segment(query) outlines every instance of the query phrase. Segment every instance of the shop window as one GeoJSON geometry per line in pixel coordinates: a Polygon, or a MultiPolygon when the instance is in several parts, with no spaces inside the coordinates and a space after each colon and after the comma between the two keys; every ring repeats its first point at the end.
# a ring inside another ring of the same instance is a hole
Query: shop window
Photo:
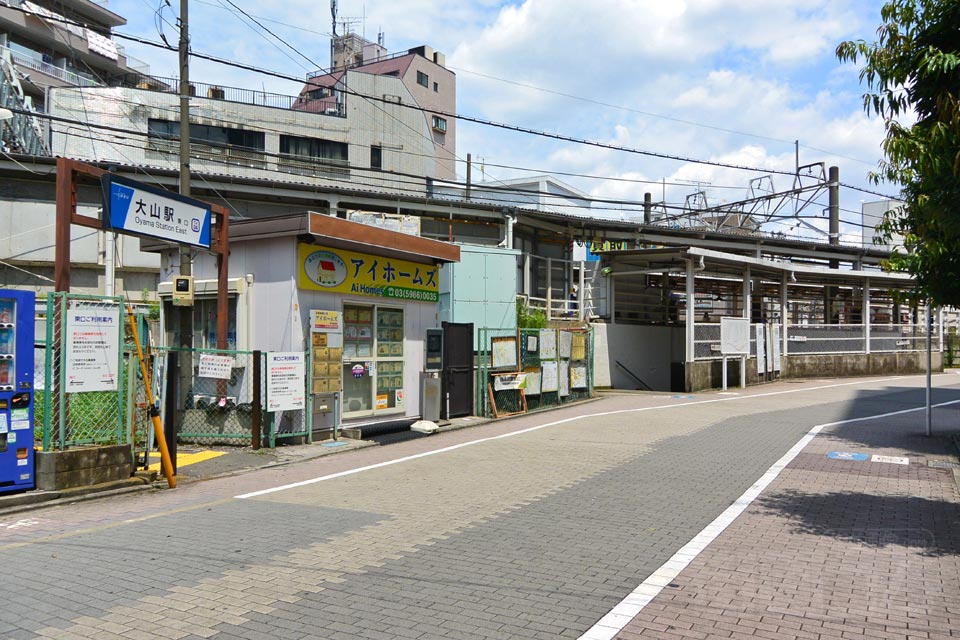
{"type": "Polygon", "coordinates": [[[343,409],[345,418],[384,413],[402,412],[404,408],[403,361],[404,330],[403,325],[403,310],[377,306],[345,304],[343,314],[343,409]]]}

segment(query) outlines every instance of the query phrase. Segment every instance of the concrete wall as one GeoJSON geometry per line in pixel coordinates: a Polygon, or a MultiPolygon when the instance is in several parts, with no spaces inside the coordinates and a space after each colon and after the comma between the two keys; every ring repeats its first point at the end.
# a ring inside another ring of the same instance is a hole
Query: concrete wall
{"type": "Polygon", "coordinates": [[[641,386],[615,362],[620,362],[656,391],[671,391],[671,362],[683,362],[683,327],[607,324],[592,324],[594,331],[594,350],[595,386],[625,389],[636,389],[641,386]]]}
{"type": "MultiPolygon", "coordinates": [[[[781,379],[815,378],[828,378],[917,374],[926,372],[926,352],[903,352],[898,353],[782,356],[781,379]]],[[[693,362],[686,367],[687,392],[692,392],[722,388],[722,362],[718,360],[693,362]]],[[[738,387],[740,383],[740,359],[731,359],[728,363],[728,388],[738,387]]],[[[758,384],[755,357],[747,360],[747,385],[758,384]]],[[[943,372],[943,359],[941,353],[935,351],[932,355],[932,371],[943,372]]]]}
{"type": "MultiPolygon", "coordinates": [[[[885,353],[799,356],[791,355],[783,357],[783,378],[808,378],[911,374],[926,372],[926,352],[899,352],[897,353],[885,353]]],[[[943,372],[943,358],[940,352],[934,351],[932,355],[932,371],[943,372]]]]}

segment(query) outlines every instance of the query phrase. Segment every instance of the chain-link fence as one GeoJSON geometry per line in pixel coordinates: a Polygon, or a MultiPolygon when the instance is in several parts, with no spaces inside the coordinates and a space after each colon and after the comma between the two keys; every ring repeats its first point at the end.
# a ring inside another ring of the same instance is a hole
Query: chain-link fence
{"type": "Polygon", "coordinates": [[[127,443],[127,372],[123,347],[124,319],[122,298],[80,295],[59,292],[50,294],[47,299],[45,334],[42,340],[44,351],[42,372],[35,377],[43,392],[36,403],[37,423],[42,425],[40,440],[44,449],[63,449],[73,446],[94,444],[105,445],[127,443]]]}
{"type": "Polygon", "coordinates": [[[162,396],[166,398],[178,398],[177,401],[164,403],[164,421],[171,418],[165,414],[172,410],[178,442],[208,445],[232,444],[241,445],[250,443],[252,430],[254,374],[253,369],[254,353],[249,351],[230,351],[211,349],[190,349],[163,347],[153,351],[159,361],[158,374],[165,385],[162,396]],[[169,370],[173,366],[190,368],[189,375],[182,375],[180,383],[185,384],[185,392],[177,395],[174,388],[179,381],[169,381],[169,370]],[[220,377],[199,374],[202,363],[206,372],[208,360],[211,369],[216,368],[220,377]]]}
{"type": "Polygon", "coordinates": [[[499,415],[549,408],[592,397],[594,381],[593,360],[593,332],[591,328],[562,329],[520,329],[515,332],[501,329],[481,328],[478,332],[478,377],[477,400],[478,414],[489,417],[494,416],[494,404],[499,415]],[[509,374],[523,374],[519,379],[509,374]]]}
{"type": "MultiPolygon", "coordinates": [[[[926,350],[926,344],[927,330],[925,324],[883,325],[871,325],[870,342],[870,352],[893,352],[926,350]]],[[[933,323],[931,338],[931,349],[939,351],[941,338],[939,323],[933,323]]]]}
{"type": "MultiPolygon", "coordinates": [[[[262,409],[261,446],[275,447],[278,442],[301,438],[310,441],[310,407],[298,410],[268,411],[270,405],[268,387],[268,353],[236,350],[200,349],[186,350],[166,347],[155,351],[162,364],[158,374],[163,380],[167,375],[167,369],[172,366],[190,366],[190,376],[182,376],[180,384],[186,384],[186,392],[181,395],[182,401],[167,404],[164,412],[175,411],[174,422],[179,443],[204,445],[246,445],[252,443],[254,420],[254,404],[259,396],[262,409]],[[253,362],[259,357],[260,380],[256,378],[253,362]],[[258,386],[259,394],[253,393],[258,386]]],[[[163,397],[176,397],[168,381],[163,397]]],[[[304,376],[309,369],[308,354],[304,354],[304,376]]]]}

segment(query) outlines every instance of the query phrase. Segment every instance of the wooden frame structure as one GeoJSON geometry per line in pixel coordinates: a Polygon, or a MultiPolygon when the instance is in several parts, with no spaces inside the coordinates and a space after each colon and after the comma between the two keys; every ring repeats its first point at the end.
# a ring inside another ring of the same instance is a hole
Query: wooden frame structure
{"type": "MultiPolygon", "coordinates": [[[[71,258],[71,226],[76,225],[101,230],[105,227],[102,219],[77,214],[77,188],[79,175],[98,180],[109,172],[91,165],[62,157],[57,159],[56,170],[56,203],[54,289],[58,292],[70,292],[71,258]]],[[[209,250],[217,255],[218,284],[217,309],[217,349],[227,349],[228,317],[229,215],[227,209],[219,205],[210,204],[215,221],[209,250]]]]}

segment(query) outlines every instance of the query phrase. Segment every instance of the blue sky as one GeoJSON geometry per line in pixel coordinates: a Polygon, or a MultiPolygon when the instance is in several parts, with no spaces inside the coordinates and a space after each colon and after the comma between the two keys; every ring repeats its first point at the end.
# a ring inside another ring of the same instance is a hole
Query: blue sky
{"type": "MultiPolygon", "coordinates": [[[[882,123],[863,114],[857,68],[838,63],[833,51],[844,39],[874,39],[882,2],[863,0],[672,0],[594,0],[589,3],[561,0],[439,2],[435,0],[339,0],[339,16],[363,18],[356,28],[372,40],[382,30],[390,52],[427,43],[445,54],[458,79],[458,111],[462,114],[660,153],[741,165],[791,170],[795,162],[794,140],[800,140],[800,164],[819,162],[839,166],[842,182],[867,187],[866,175],[881,158],[882,123]]],[[[641,200],[646,190],[661,198],[661,181],[665,180],[667,201],[680,202],[701,183],[711,204],[743,198],[752,173],[575,145],[463,123],[458,130],[458,155],[481,161],[486,179],[511,179],[525,172],[490,165],[530,168],[533,173],[560,172],[619,178],[610,180],[562,176],[562,180],[595,196],[641,200]]],[[[190,0],[192,49],[300,77],[314,66],[238,16],[226,0],[190,0]]],[[[232,0],[321,67],[328,64],[330,20],[329,1],[291,0],[281,3],[232,0]]],[[[300,85],[197,60],[190,71],[194,80],[294,94],[300,85]]],[[[158,40],[155,16],[158,0],[111,0],[109,7],[129,21],[116,31],[158,40]]],[[[154,75],[176,75],[176,56],[127,41],[127,53],[150,63],[154,75]]],[[[877,197],[845,189],[842,194],[843,218],[857,222],[860,201],[877,197]]],[[[166,39],[175,45],[177,0],[161,12],[166,39]]],[[[790,188],[788,177],[774,176],[776,189],[790,188]]],[[[845,224],[843,231],[853,240],[860,230],[845,224]]],[[[892,194],[893,186],[874,188],[892,194]]],[[[822,205],[807,211],[820,215],[822,205]]],[[[770,228],[790,232],[789,226],[770,228]]]]}

